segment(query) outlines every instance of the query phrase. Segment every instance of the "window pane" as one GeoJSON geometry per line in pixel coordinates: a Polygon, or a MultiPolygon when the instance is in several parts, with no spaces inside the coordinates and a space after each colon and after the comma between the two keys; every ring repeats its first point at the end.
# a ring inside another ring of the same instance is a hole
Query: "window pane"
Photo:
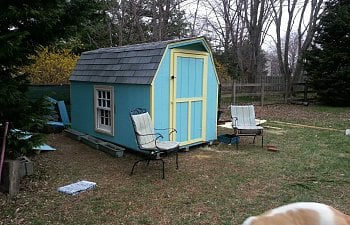
{"type": "Polygon", "coordinates": [[[102,115],[100,118],[100,124],[104,124],[104,117],[102,115]]]}
{"type": "Polygon", "coordinates": [[[97,88],[95,89],[96,93],[95,99],[96,103],[96,129],[110,133],[113,133],[112,128],[113,127],[112,114],[113,106],[114,102],[112,102],[113,94],[112,89],[113,91],[113,87],[109,87],[105,86],[107,87],[101,87],[101,89],[97,88]]]}

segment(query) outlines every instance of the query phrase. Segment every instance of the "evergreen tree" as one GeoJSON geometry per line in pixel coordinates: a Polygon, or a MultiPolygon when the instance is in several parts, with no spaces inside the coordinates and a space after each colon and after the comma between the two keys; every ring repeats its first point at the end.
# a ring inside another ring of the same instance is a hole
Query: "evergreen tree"
{"type": "Polygon", "coordinates": [[[3,130],[1,126],[10,121],[10,128],[13,130],[9,134],[9,139],[7,142],[6,155],[13,158],[26,154],[32,149],[32,147],[41,143],[43,136],[39,134],[47,118],[48,112],[47,104],[42,100],[33,101],[25,95],[29,82],[26,74],[21,74],[19,68],[28,63],[28,56],[33,53],[36,47],[40,45],[46,46],[59,40],[67,40],[71,37],[75,37],[84,32],[85,25],[89,23],[98,16],[96,8],[97,2],[90,0],[2,0],[0,3],[0,115],[0,136],[3,130]],[[34,135],[28,136],[19,132],[13,132],[14,128],[30,132],[34,135]]]}
{"type": "Polygon", "coordinates": [[[325,104],[341,106],[350,105],[350,0],[332,0],[326,3],[326,7],[317,29],[315,39],[311,49],[306,52],[305,61],[305,68],[309,83],[317,93],[320,100],[325,104]]]}

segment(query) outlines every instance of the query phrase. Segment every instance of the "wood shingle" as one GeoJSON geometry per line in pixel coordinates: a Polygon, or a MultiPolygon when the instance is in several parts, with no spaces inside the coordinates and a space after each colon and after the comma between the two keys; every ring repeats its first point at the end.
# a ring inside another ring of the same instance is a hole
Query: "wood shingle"
{"type": "Polygon", "coordinates": [[[162,41],[160,42],[148,43],[117,47],[105,48],[95,50],[82,53],[82,54],[70,78],[70,81],[86,81],[104,83],[120,83],[143,84],[149,84],[151,83],[159,65],[167,45],[174,41],[162,41]]]}

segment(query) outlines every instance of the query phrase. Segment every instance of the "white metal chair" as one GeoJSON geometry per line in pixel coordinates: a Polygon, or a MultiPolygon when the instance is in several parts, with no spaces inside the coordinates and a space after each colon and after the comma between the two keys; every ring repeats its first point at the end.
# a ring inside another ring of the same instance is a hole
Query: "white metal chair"
{"type": "Polygon", "coordinates": [[[176,132],[176,129],[169,128],[163,129],[154,129],[152,121],[150,116],[148,112],[144,109],[137,108],[131,111],[130,114],[131,120],[133,125],[137,143],[140,150],[146,151],[146,158],[142,159],[135,162],[132,168],[131,175],[132,175],[135,167],[139,162],[143,161],[147,161],[147,166],[151,160],[158,160],[162,161],[163,180],[165,177],[164,165],[165,163],[162,157],[166,156],[170,153],[176,153],[176,167],[178,170],[178,158],[179,142],[171,141],[161,141],[163,135],[154,131],[157,130],[169,130],[169,136],[172,132],[176,132]]]}
{"type": "MultiPolygon", "coordinates": [[[[263,146],[263,127],[258,125],[256,125],[255,119],[255,113],[254,106],[252,105],[231,105],[230,108],[231,109],[232,127],[234,131],[234,135],[241,136],[253,136],[254,138],[253,143],[255,143],[255,140],[256,136],[261,136],[262,142],[262,148],[263,146]]],[[[238,148],[238,143],[236,144],[237,148],[238,148]]]]}

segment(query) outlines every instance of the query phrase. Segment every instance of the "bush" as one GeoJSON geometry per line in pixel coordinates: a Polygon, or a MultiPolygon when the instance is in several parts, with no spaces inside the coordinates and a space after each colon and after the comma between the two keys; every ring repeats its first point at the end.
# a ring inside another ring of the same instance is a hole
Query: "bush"
{"type": "Polygon", "coordinates": [[[79,57],[71,52],[71,50],[67,49],[58,50],[58,49],[47,47],[39,47],[35,52],[35,54],[30,55],[29,58],[33,63],[27,66],[23,67],[23,72],[29,74],[29,77],[32,84],[69,84],[69,78],[76,64],[79,57]]]}

